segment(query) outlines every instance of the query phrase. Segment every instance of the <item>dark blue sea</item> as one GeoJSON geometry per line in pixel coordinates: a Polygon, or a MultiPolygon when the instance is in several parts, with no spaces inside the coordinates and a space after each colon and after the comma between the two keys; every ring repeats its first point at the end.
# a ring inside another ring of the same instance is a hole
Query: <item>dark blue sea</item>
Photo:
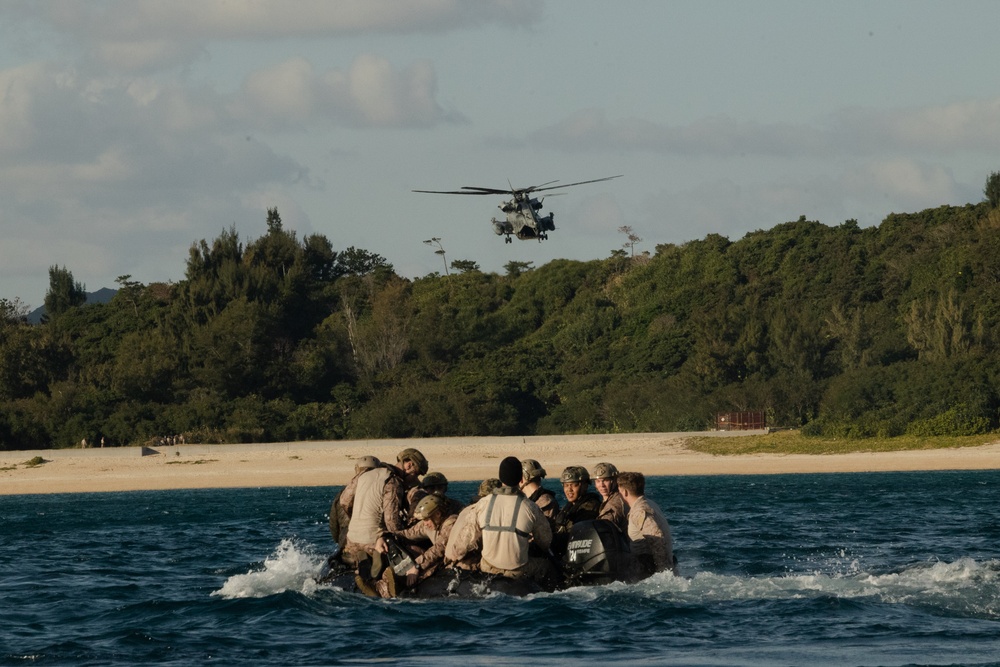
{"type": "MultiPolygon", "coordinates": [[[[661,477],[650,479],[646,494],[660,504],[671,521],[683,576],[660,574],[638,584],[583,588],[520,599],[501,595],[471,600],[380,601],[312,582],[331,546],[326,514],[337,487],[0,496],[0,665],[189,665],[193,664],[346,665],[378,663],[446,666],[623,664],[632,665],[1000,665],[1000,472],[938,472],[756,476],[661,477]]],[[[452,483],[451,494],[466,501],[477,485],[452,483]]]]}

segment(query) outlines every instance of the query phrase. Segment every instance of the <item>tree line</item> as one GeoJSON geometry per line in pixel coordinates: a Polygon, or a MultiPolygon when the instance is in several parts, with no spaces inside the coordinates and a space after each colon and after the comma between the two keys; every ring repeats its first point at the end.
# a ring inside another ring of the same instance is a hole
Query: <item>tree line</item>
{"type": "Polygon", "coordinates": [[[0,300],[0,449],[61,447],[104,439],[115,444],[138,444],[164,433],[184,434],[187,442],[224,442],[701,430],[712,426],[716,412],[762,410],[771,425],[801,427],[806,434],[848,437],[984,433],[997,427],[1000,385],[1000,211],[990,198],[986,202],[888,216],[878,227],[862,228],[853,220],[832,227],[802,218],[732,240],[718,235],[636,254],[639,238],[629,227],[626,248],[594,261],[557,260],[539,267],[512,261],[505,275],[481,272],[474,262],[458,260],[451,275],[434,274],[411,280],[398,276],[385,257],[357,248],[337,250],[323,235],[298,236],[283,228],[277,209],[268,210],[266,235],[242,240],[233,227],[191,246],[183,281],[146,285],[121,275],[115,297],[108,304],[83,304],[83,288],[65,267],[51,267],[44,323],[30,326],[18,301],[0,300]]]}

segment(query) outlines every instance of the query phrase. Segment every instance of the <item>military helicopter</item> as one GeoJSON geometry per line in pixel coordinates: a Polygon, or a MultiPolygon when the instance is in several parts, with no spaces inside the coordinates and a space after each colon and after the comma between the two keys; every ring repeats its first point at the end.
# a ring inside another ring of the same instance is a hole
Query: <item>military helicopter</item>
{"type": "MultiPolygon", "coordinates": [[[[548,238],[547,232],[555,229],[552,212],[544,216],[540,214],[544,197],[534,198],[531,194],[585,184],[606,181],[622,176],[617,175],[603,178],[560,185],[554,185],[558,180],[524,188],[514,188],[510,186],[506,189],[502,189],[468,186],[463,186],[460,190],[450,191],[412,190],[419,193],[467,195],[513,195],[513,198],[504,202],[497,207],[506,214],[506,219],[500,221],[495,217],[491,220],[494,232],[505,237],[505,243],[512,243],[512,235],[521,240],[536,239],[540,242],[548,238]]],[[[552,196],[564,193],[552,193],[552,196]]]]}

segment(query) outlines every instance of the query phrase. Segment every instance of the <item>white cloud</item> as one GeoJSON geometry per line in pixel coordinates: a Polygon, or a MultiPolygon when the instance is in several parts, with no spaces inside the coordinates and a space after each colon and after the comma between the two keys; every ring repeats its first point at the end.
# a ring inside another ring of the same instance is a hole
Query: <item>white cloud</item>
{"type": "Polygon", "coordinates": [[[482,0],[472,3],[460,0],[298,0],[293,4],[279,0],[174,0],[167,2],[156,0],[115,0],[100,4],[76,3],[50,15],[68,28],[71,22],[89,21],[89,28],[98,34],[132,38],[143,35],[165,36],[184,34],[208,35],[225,38],[243,38],[289,36],[325,36],[377,32],[443,31],[490,22],[512,25],[526,25],[540,19],[541,0],[482,0]]]}
{"type": "Polygon", "coordinates": [[[316,121],[353,126],[428,126],[449,117],[434,102],[435,76],[427,62],[396,71],[384,59],[362,55],[346,70],[332,70],[318,76],[306,60],[293,59],[249,77],[242,91],[231,98],[204,88],[188,88],[147,78],[116,78],[84,79],[72,70],[38,63],[0,71],[0,187],[9,201],[46,197],[56,189],[65,197],[87,188],[90,197],[100,193],[93,188],[125,186],[149,192],[175,192],[180,186],[209,190],[226,187],[251,188],[260,183],[301,181],[305,170],[288,157],[279,156],[265,144],[247,139],[247,129],[297,128],[314,130],[316,121]]]}
{"type": "Polygon", "coordinates": [[[202,53],[206,43],[236,40],[268,40],[294,38],[321,38],[378,33],[438,33],[490,23],[515,27],[532,25],[541,18],[541,0],[369,0],[297,0],[293,3],[275,0],[111,0],[104,2],[74,2],[63,0],[31,0],[0,8],[0,16],[19,23],[30,20],[47,25],[62,35],[70,37],[106,67],[115,71],[141,72],[186,63],[202,53]]]}
{"type": "Polygon", "coordinates": [[[530,143],[565,151],[591,150],[642,151],[671,154],[724,156],[752,154],[781,156],[824,153],[833,149],[829,135],[821,129],[787,123],[766,124],[751,122],[741,122],[726,116],[708,117],[683,126],[677,126],[636,118],[610,121],[602,110],[590,109],[573,115],[551,126],[532,132],[529,138],[530,143]]]}
{"type": "Polygon", "coordinates": [[[363,55],[345,68],[316,72],[306,60],[293,58],[248,77],[243,88],[228,96],[173,76],[89,75],[87,68],[38,62],[0,70],[0,199],[6,203],[0,214],[0,231],[5,239],[0,257],[0,278],[11,294],[37,304],[41,295],[21,287],[44,282],[44,271],[52,264],[68,265],[81,280],[106,284],[124,272],[146,281],[177,277],[191,241],[213,236],[229,225],[261,222],[267,206],[279,205],[290,227],[308,234],[314,226],[289,191],[296,186],[312,184],[311,172],[294,157],[271,148],[267,129],[319,132],[332,126],[367,127],[424,127],[460,118],[443,111],[435,102],[436,76],[429,62],[418,62],[398,69],[379,56],[363,55]]]}
{"type": "Polygon", "coordinates": [[[958,200],[960,196],[954,177],[948,169],[937,165],[931,165],[909,159],[901,158],[868,162],[842,176],[840,181],[847,193],[861,200],[882,201],[898,204],[905,202],[906,210],[918,210],[958,200]]]}
{"type": "Polygon", "coordinates": [[[0,71],[0,154],[20,154],[31,144],[33,137],[32,103],[33,99],[30,89],[35,81],[41,77],[44,67],[39,64],[0,71]]]}
{"type": "MultiPolygon", "coordinates": [[[[614,197],[610,193],[582,198],[580,204],[572,208],[568,217],[570,221],[569,228],[569,233],[573,234],[582,233],[586,234],[605,235],[616,230],[626,224],[623,212],[614,197]]],[[[554,219],[557,229],[561,228],[562,213],[554,213],[554,219]]],[[[549,208],[548,202],[545,207],[549,208]]]]}
{"type": "Polygon", "coordinates": [[[443,116],[434,99],[436,81],[433,69],[428,62],[416,63],[403,73],[395,73],[385,59],[369,56],[361,56],[352,64],[347,77],[347,86],[352,104],[359,118],[366,124],[381,126],[390,126],[404,124],[428,125],[443,116]]]}
{"type": "Polygon", "coordinates": [[[866,109],[848,109],[837,114],[834,119],[837,135],[853,152],[872,153],[882,150],[915,150],[938,154],[947,154],[957,151],[1000,151],[1000,98],[980,100],[971,100],[944,105],[915,109],[885,111],[866,109]]]}
{"type": "Polygon", "coordinates": [[[0,71],[0,201],[0,231],[5,239],[0,257],[0,274],[8,290],[37,305],[41,295],[21,289],[28,282],[43,282],[47,267],[56,263],[70,267],[82,281],[93,275],[104,285],[118,275],[129,272],[144,281],[176,277],[191,241],[214,234],[235,221],[263,219],[263,210],[248,210],[241,200],[256,192],[293,185],[308,177],[308,171],[296,161],[243,134],[225,110],[225,99],[209,91],[138,79],[84,79],[73,70],[34,64],[0,71]]]}
{"type": "Polygon", "coordinates": [[[184,65],[194,60],[203,53],[203,46],[200,42],[189,39],[170,39],[107,40],[99,42],[92,47],[92,54],[101,65],[112,71],[135,73],[147,73],[166,68],[184,65]]]}
{"type": "Polygon", "coordinates": [[[689,187],[673,190],[663,190],[641,202],[636,225],[651,241],[679,243],[717,232],[734,240],[753,230],[767,229],[784,222],[797,220],[801,216],[830,225],[838,225],[848,219],[856,219],[864,226],[880,224],[888,212],[920,210],[962,200],[963,193],[950,171],[942,167],[905,159],[870,160],[845,167],[840,173],[761,177],[748,174],[736,179],[723,178],[703,181],[689,187]]]}
{"type": "Polygon", "coordinates": [[[959,151],[994,152],[1000,149],[1000,97],[931,107],[897,110],[847,109],[834,114],[829,123],[764,123],[737,120],[724,115],[703,118],[685,125],[678,125],[638,118],[611,120],[599,109],[584,110],[528,135],[528,143],[562,151],[635,151],[692,156],[732,156],[755,155],[785,157],[803,157],[838,154],[865,156],[916,151],[936,155],[946,155],[959,151]]]}
{"type": "Polygon", "coordinates": [[[394,69],[387,59],[370,54],[360,55],[346,70],[335,68],[319,73],[303,58],[294,58],[269,68],[252,73],[244,83],[239,100],[234,103],[233,114],[262,128],[279,129],[302,127],[316,120],[357,127],[426,127],[442,122],[462,120],[460,115],[447,113],[435,102],[436,76],[429,62],[419,61],[402,70],[394,69]]]}
{"type": "Polygon", "coordinates": [[[313,113],[316,105],[314,91],[317,85],[312,66],[303,58],[294,58],[269,68],[255,72],[248,77],[242,86],[247,108],[258,113],[261,118],[266,118],[281,124],[300,123],[308,119],[313,113]]]}

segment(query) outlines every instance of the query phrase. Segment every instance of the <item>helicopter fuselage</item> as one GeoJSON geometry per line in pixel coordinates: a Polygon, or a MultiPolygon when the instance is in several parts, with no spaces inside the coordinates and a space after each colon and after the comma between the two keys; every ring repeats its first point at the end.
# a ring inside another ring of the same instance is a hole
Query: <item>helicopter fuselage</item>
{"type": "Polygon", "coordinates": [[[522,240],[536,239],[542,241],[548,238],[547,232],[555,229],[553,213],[541,216],[542,201],[534,198],[523,197],[506,201],[498,207],[505,213],[505,220],[492,219],[494,231],[497,235],[506,235],[505,242],[510,243],[512,236],[522,240]]]}

